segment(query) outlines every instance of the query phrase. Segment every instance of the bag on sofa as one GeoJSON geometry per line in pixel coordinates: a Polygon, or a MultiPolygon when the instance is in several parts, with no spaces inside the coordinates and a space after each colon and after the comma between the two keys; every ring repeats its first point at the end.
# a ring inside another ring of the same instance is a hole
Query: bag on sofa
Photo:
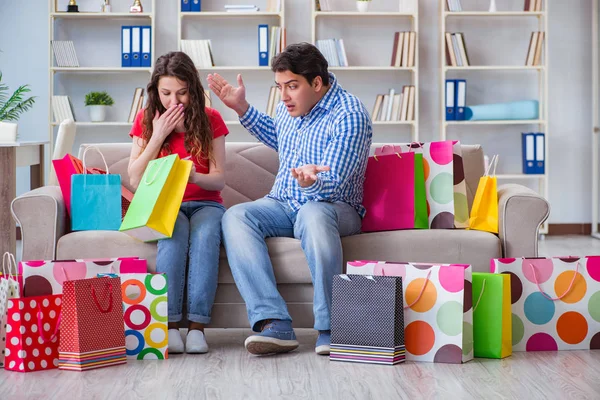
{"type": "Polygon", "coordinates": [[[374,261],[357,261],[347,263],[346,274],[393,276],[401,276],[404,295],[404,312],[406,359],[410,361],[445,363],[465,363],[473,358],[472,274],[470,265],[409,263],[390,263],[374,261]]]}
{"type": "Polygon", "coordinates": [[[498,233],[499,216],[498,209],[497,181],[496,174],[496,168],[499,156],[495,155],[489,165],[485,175],[480,178],[476,194],[474,198],[469,221],[469,229],[485,231],[493,233],[498,233]],[[489,174],[493,165],[492,175],[489,174]]]}

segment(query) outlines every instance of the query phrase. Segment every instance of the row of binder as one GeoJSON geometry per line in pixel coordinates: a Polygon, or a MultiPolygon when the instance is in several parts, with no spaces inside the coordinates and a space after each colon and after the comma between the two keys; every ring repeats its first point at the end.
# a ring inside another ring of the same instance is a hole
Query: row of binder
{"type": "Polygon", "coordinates": [[[522,145],[523,167],[523,174],[545,174],[545,134],[537,132],[538,133],[522,133],[522,145]]]}
{"type": "Polygon", "coordinates": [[[181,12],[200,12],[201,10],[201,0],[181,0],[181,12]]]}
{"type": "Polygon", "coordinates": [[[151,49],[151,38],[152,34],[151,30],[151,26],[122,26],[121,44],[122,58],[122,67],[150,67],[152,58],[151,49]]]}
{"type": "Polygon", "coordinates": [[[445,96],[446,121],[462,120],[466,119],[465,109],[466,105],[466,80],[462,79],[446,79],[445,96]]]}

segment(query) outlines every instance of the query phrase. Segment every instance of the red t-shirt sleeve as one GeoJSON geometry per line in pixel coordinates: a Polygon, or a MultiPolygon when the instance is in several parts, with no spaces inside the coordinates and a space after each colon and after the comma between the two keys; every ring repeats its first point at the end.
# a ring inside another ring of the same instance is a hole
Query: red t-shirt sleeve
{"type": "Polygon", "coordinates": [[[142,109],[137,114],[129,134],[130,137],[141,137],[142,135],[143,129],[142,127],[143,125],[144,109],[142,109]]]}
{"type": "Polygon", "coordinates": [[[206,111],[210,122],[213,133],[213,139],[222,136],[226,136],[229,132],[227,127],[221,115],[217,110],[207,107],[206,106],[206,111]]]}

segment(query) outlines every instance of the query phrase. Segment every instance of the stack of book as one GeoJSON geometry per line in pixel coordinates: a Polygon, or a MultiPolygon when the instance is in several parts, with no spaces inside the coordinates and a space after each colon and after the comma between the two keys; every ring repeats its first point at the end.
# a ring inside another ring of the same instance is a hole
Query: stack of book
{"type": "Polygon", "coordinates": [[[52,104],[54,119],[56,123],[62,123],[64,120],[69,119],[75,121],[73,109],[68,96],[52,96],[52,104]]]}
{"type": "Polygon", "coordinates": [[[317,40],[316,46],[325,57],[330,67],[345,67],[349,66],[344,45],[343,39],[323,39],[321,40],[317,40]]]}
{"type": "Polygon", "coordinates": [[[371,117],[372,121],[414,121],[415,101],[415,86],[403,86],[402,93],[396,93],[395,89],[391,88],[387,94],[381,94],[377,95],[371,117]]]}
{"type": "Polygon", "coordinates": [[[445,35],[446,43],[445,50],[446,48],[446,64],[449,66],[469,66],[470,64],[465,41],[463,33],[448,33],[448,31],[445,35]]]}
{"type": "Polygon", "coordinates": [[[416,43],[416,32],[395,32],[392,56],[390,65],[394,67],[414,67],[416,43]]]}
{"type": "Polygon", "coordinates": [[[544,39],[545,35],[545,32],[532,32],[527,56],[526,61],[526,66],[538,66],[540,65],[544,39]]]}
{"type": "Polygon", "coordinates": [[[281,100],[281,95],[280,91],[276,86],[272,86],[270,89],[269,97],[268,98],[266,110],[266,114],[273,118],[274,118],[276,114],[276,110],[277,106],[281,100]]]}
{"type": "Polygon", "coordinates": [[[524,11],[537,12],[543,11],[542,10],[542,0],[525,0],[524,7],[524,11]]]}
{"type": "Polygon", "coordinates": [[[225,5],[224,7],[227,13],[228,12],[258,12],[259,10],[258,6],[254,5],[225,5]]]}
{"type": "Polygon", "coordinates": [[[142,109],[144,101],[144,88],[135,88],[132,102],[128,119],[128,123],[133,123],[138,112],[142,109]]]}
{"type": "Polygon", "coordinates": [[[181,43],[182,48],[181,50],[187,54],[193,61],[197,68],[207,68],[215,66],[213,57],[211,49],[211,40],[182,40],[181,43]]]}
{"type": "Polygon", "coordinates": [[[277,26],[271,26],[271,34],[269,42],[270,46],[269,47],[269,66],[271,66],[272,58],[277,55],[281,52],[285,45],[281,27],[277,26]]]}
{"type": "Polygon", "coordinates": [[[77,57],[74,47],[73,41],[58,41],[54,40],[52,43],[52,47],[56,62],[57,67],[79,67],[79,63],[77,57]]]}

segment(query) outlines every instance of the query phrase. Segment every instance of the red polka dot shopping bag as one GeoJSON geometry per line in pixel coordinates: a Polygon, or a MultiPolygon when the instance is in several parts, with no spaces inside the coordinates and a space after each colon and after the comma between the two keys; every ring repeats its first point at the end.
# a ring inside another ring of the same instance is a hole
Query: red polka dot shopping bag
{"type": "Polygon", "coordinates": [[[14,275],[12,275],[14,266],[16,266],[14,255],[8,252],[3,253],[2,268],[2,274],[0,274],[0,368],[4,367],[4,362],[6,350],[6,324],[8,300],[14,298],[18,298],[20,294],[20,286],[14,275]]]}
{"type": "Polygon", "coordinates": [[[410,263],[392,263],[373,261],[356,261],[347,263],[346,274],[385,276],[398,276],[402,278],[405,333],[404,340],[406,351],[406,360],[442,363],[463,363],[473,359],[473,321],[472,298],[472,270],[471,265],[410,263]]]}
{"type": "Polygon", "coordinates": [[[61,314],[61,295],[51,295],[48,296],[24,297],[9,299],[6,326],[5,370],[28,372],[58,368],[58,351],[60,336],[61,314]]]}
{"type": "Polygon", "coordinates": [[[104,277],[98,278],[65,281],[63,285],[63,307],[59,355],[59,369],[81,371],[126,363],[124,326],[123,325],[123,313],[120,278],[104,277]]]}
{"type": "Polygon", "coordinates": [[[512,338],[513,351],[548,351],[586,349],[600,349],[600,256],[582,257],[518,258],[491,259],[491,273],[510,274],[511,286],[512,338]]]}
{"type": "Polygon", "coordinates": [[[167,278],[166,274],[151,274],[121,274],[121,279],[124,314],[124,324],[126,343],[126,350],[127,358],[139,360],[150,359],[168,359],[168,315],[167,278]]]}

